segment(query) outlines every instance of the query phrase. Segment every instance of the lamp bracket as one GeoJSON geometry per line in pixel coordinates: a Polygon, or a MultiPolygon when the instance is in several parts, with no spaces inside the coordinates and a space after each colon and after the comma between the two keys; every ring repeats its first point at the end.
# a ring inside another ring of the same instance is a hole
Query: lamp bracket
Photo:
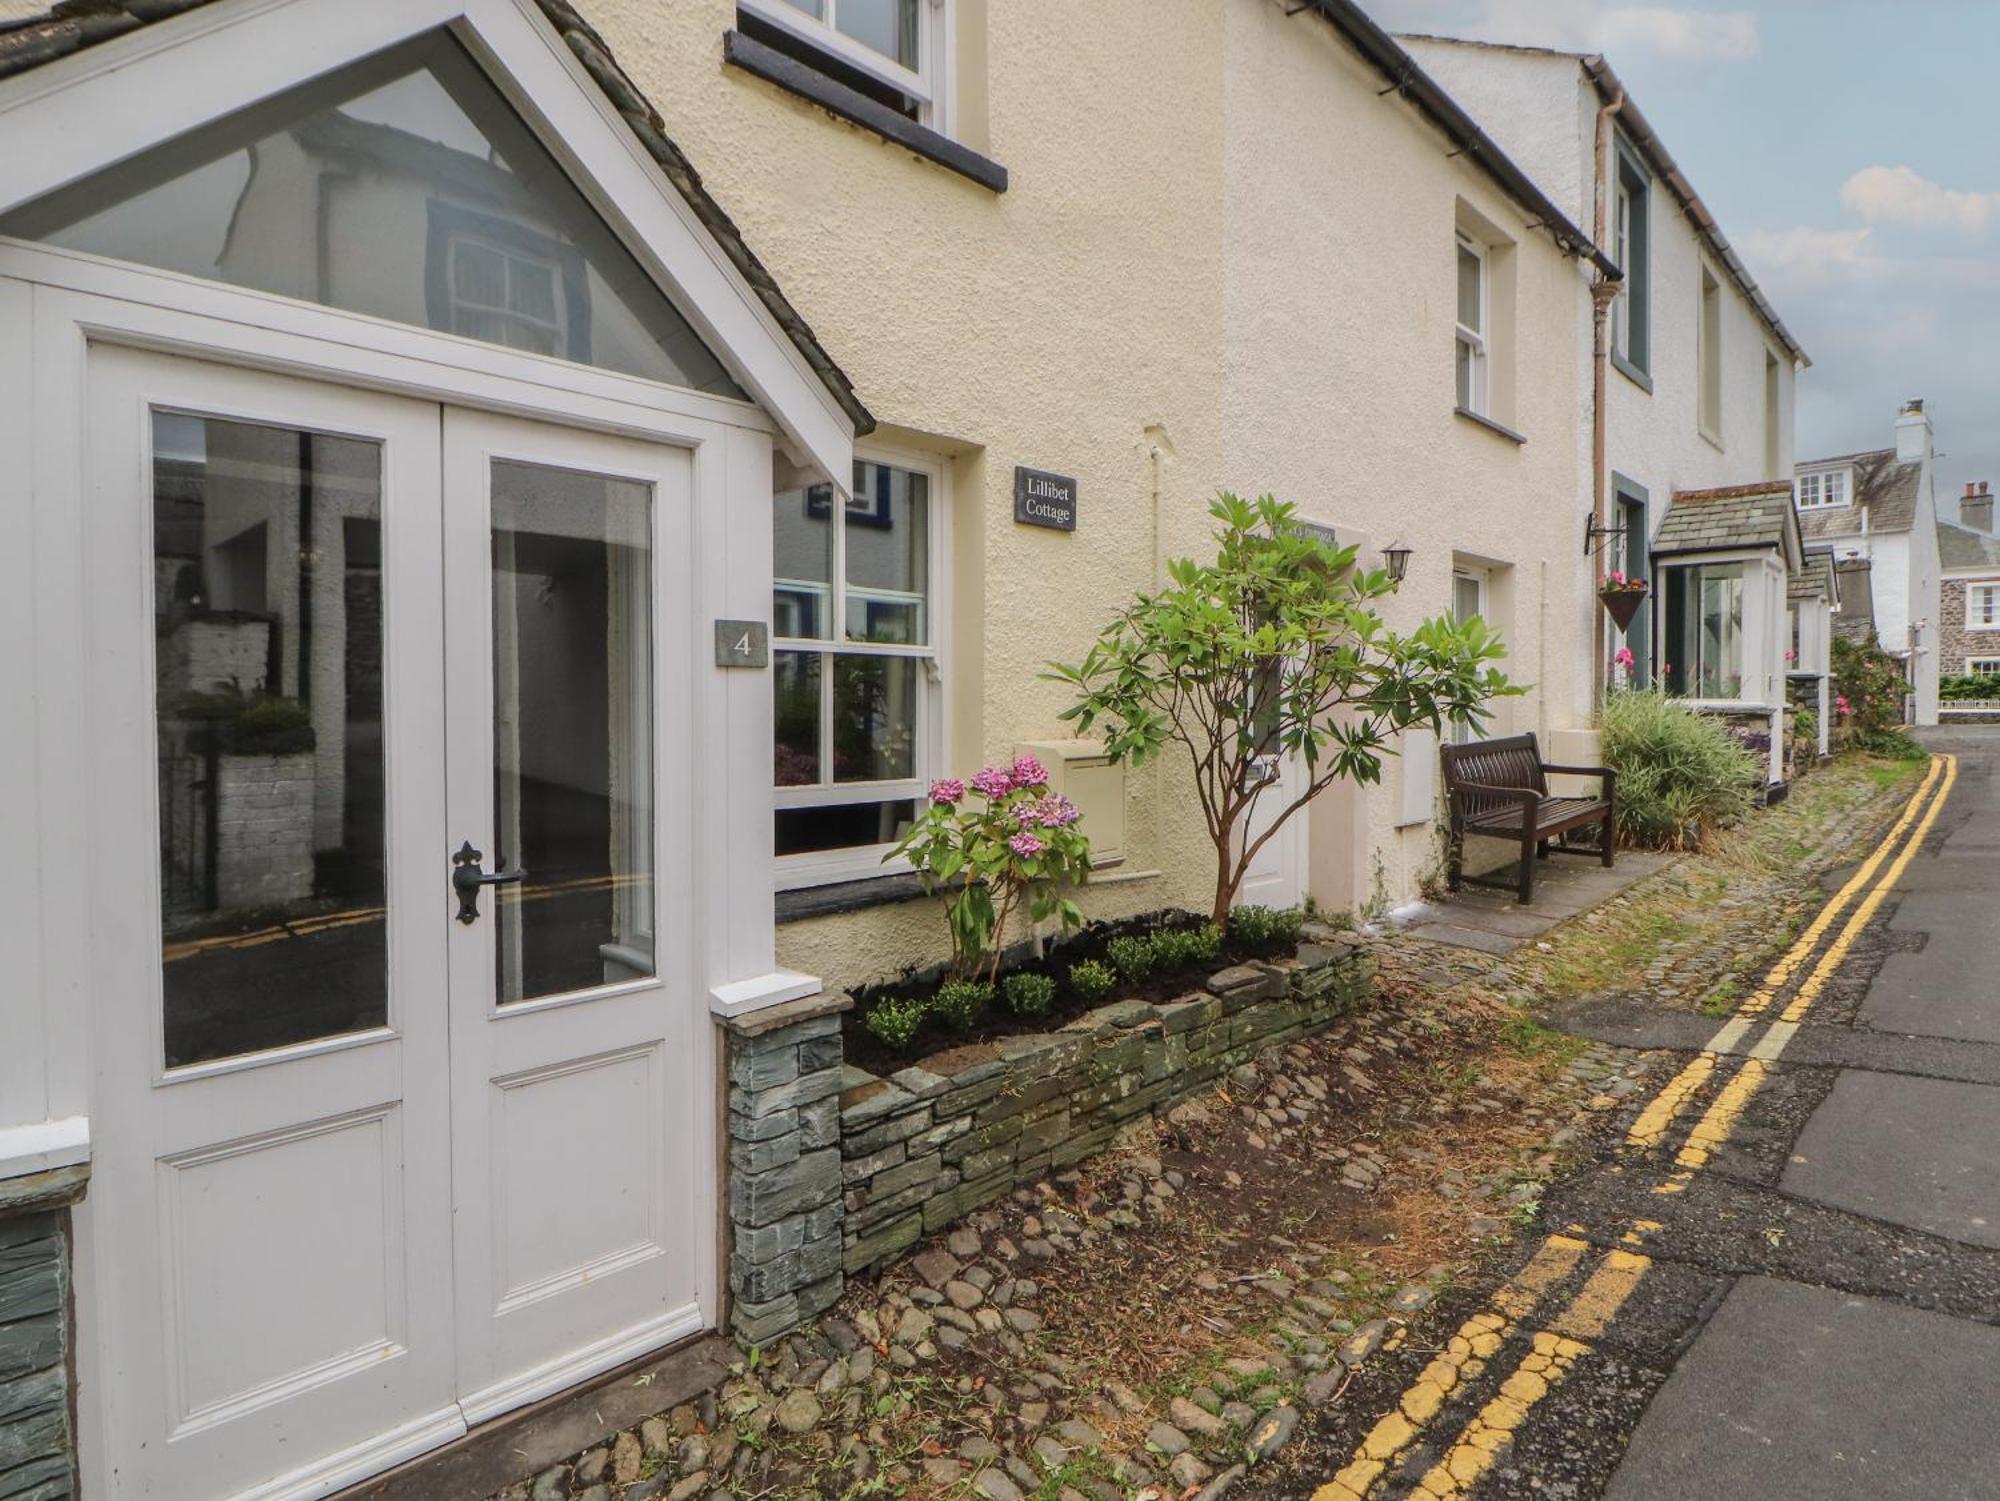
{"type": "Polygon", "coordinates": [[[1606,526],[1599,523],[1594,516],[1585,516],[1584,557],[1594,556],[1614,539],[1624,537],[1629,529],[1625,526],[1606,526]]]}

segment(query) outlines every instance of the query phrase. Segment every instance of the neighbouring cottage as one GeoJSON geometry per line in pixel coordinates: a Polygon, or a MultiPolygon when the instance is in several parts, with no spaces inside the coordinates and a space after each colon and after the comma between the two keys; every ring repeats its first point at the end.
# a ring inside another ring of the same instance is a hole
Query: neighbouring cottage
{"type": "Polygon", "coordinates": [[[1831,646],[1842,605],[1840,577],[1831,548],[1804,548],[1802,568],[1789,579],[1790,646],[1785,655],[1791,708],[1809,711],[1813,717],[1812,756],[1823,757],[1830,753],[1834,704],[1832,684],[1831,646]]]}
{"type": "Polygon", "coordinates": [[[1873,629],[1870,637],[1861,636],[1860,612],[1842,614],[1841,634],[1850,639],[1873,639],[1905,664],[1916,725],[1937,724],[1940,671],[1952,671],[1940,645],[1940,530],[1934,486],[1935,444],[1933,423],[1920,398],[1904,404],[1896,421],[1894,447],[1798,462],[1797,500],[1802,530],[1807,542],[1832,546],[1845,574],[1853,561],[1867,563],[1866,615],[1873,629]]]}
{"type": "Polygon", "coordinates": [[[1659,588],[1656,615],[1662,688],[1699,711],[1719,716],[1757,753],[1767,769],[1767,791],[1778,795],[1787,781],[1786,738],[1788,655],[1792,652],[1791,583],[1806,567],[1790,482],[1779,480],[1758,485],[1676,492],[1653,541],[1652,561],[1659,588]]]}
{"type": "MultiPolygon", "coordinates": [[[[1936,525],[1940,570],[1938,650],[1941,677],[1988,678],[1994,691],[1970,702],[2000,700],[2000,538],[1993,533],[1993,503],[1987,482],[1967,483],[1965,494],[1957,500],[1958,523],[1939,520],[1936,525]]],[[[1993,715],[1993,709],[1956,708],[1949,702],[1942,702],[1939,714],[1963,721],[1974,714],[1993,715]]]]}

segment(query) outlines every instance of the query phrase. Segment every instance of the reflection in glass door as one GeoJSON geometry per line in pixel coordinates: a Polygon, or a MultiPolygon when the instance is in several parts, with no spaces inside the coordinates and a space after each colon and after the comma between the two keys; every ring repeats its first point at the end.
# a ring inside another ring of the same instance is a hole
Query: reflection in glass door
{"type": "Polygon", "coordinates": [[[519,868],[524,879],[505,887],[497,905],[498,997],[505,1004],[654,974],[651,494],[640,482],[504,460],[493,463],[491,481],[496,867],[519,868]]]}
{"type": "Polygon", "coordinates": [[[381,450],[373,441],[161,410],[152,415],[154,617],[165,1065],[174,1068],[382,1026],[387,1019],[384,829],[381,450]]]}

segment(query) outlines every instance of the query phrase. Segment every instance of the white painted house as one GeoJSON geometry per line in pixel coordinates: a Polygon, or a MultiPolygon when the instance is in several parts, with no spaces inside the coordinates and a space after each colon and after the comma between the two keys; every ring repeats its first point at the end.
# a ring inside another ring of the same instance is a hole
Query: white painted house
{"type": "Polygon", "coordinates": [[[1920,398],[1907,402],[1896,419],[1894,447],[1801,461],[1797,464],[1797,504],[1807,541],[1832,547],[1838,559],[1866,561],[1870,566],[1874,629],[1881,646],[1903,661],[1911,686],[1915,724],[1936,725],[1939,711],[1941,588],[1933,422],[1920,398]]]}
{"type": "MultiPolygon", "coordinates": [[[[1588,230],[1625,272],[1595,332],[1585,317],[1576,355],[1587,375],[1581,386],[1577,459],[1586,511],[1596,502],[1598,566],[1652,581],[1653,601],[1622,638],[1635,660],[1628,680],[1647,686],[1673,661],[1664,639],[1667,603],[1652,544],[1677,495],[1760,486],[1792,475],[1794,384],[1809,360],[1743,265],[1715,220],[1608,62],[1602,56],[1421,36],[1403,38],[1409,49],[1541,186],[1588,230]],[[1602,392],[1600,426],[1592,432],[1591,378],[1602,392]]],[[[1783,682],[1782,658],[1711,676],[1708,686],[1783,682]]],[[[1603,658],[1621,644],[1609,626],[1579,620],[1578,629],[1597,632],[1603,658]]],[[[1760,651],[1781,652],[1777,633],[1759,629],[1760,651]]],[[[1745,710],[1779,708],[1742,701],[1745,710]]]]}

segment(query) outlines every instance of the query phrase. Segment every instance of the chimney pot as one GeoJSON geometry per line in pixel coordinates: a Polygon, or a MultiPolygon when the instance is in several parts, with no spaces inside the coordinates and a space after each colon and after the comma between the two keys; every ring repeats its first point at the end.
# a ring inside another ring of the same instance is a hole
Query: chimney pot
{"type": "Polygon", "coordinates": [[[1965,491],[1966,498],[1971,498],[1977,493],[1974,481],[1967,481],[1965,491]]]}
{"type": "Polygon", "coordinates": [[[1982,480],[1979,484],[1979,494],[1983,496],[1989,493],[1989,482],[1982,480]]]}

